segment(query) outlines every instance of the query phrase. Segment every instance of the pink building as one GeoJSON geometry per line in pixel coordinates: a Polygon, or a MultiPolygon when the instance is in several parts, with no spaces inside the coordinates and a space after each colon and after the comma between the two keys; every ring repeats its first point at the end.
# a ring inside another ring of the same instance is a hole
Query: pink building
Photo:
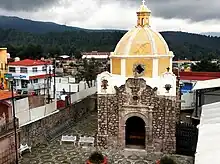
{"type": "MultiPolygon", "coordinates": [[[[12,95],[10,91],[6,91],[2,90],[4,91],[0,91],[0,164],[6,164],[15,163],[15,148],[14,129],[12,112],[12,108],[11,101],[12,95]]],[[[18,129],[18,123],[16,118],[17,126],[18,129]]]]}

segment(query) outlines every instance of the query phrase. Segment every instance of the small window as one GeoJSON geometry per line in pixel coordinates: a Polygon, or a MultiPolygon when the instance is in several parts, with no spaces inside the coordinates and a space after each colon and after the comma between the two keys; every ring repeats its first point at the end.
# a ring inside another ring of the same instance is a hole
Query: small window
{"type": "Polygon", "coordinates": [[[2,62],[1,64],[1,70],[5,69],[4,68],[4,66],[2,62]]]}
{"type": "Polygon", "coordinates": [[[137,65],[136,70],[137,73],[140,74],[144,72],[144,70],[143,66],[139,65],[137,65]]]}
{"type": "Polygon", "coordinates": [[[27,73],[27,68],[23,67],[20,68],[20,73],[27,73]]]}
{"type": "Polygon", "coordinates": [[[33,72],[37,72],[37,70],[38,72],[37,67],[33,67],[32,70],[33,72]]]}
{"type": "Polygon", "coordinates": [[[34,79],[33,82],[34,83],[38,83],[38,79],[34,79]]]}
{"type": "Polygon", "coordinates": [[[46,67],[44,65],[42,68],[42,71],[46,71],[46,67]]]}
{"type": "Polygon", "coordinates": [[[15,67],[9,67],[9,72],[16,72],[15,67]]]}

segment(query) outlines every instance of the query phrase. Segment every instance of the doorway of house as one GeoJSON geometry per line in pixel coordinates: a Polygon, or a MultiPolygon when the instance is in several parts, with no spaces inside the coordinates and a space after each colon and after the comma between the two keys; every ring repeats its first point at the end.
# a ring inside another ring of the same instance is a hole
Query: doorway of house
{"type": "Polygon", "coordinates": [[[135,116],[128,118],[126,122],[125,137],[126,143],[126,147],[128,148],[132,148],[145,149],[145,123],[142,118],[135,116]]]}

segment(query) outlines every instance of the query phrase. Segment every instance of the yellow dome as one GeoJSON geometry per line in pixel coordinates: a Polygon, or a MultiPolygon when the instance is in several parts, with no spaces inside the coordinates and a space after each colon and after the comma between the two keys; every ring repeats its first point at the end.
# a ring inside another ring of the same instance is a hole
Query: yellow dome
{"type": "Polygon", "coordinates": [[[163,37],[157,32],[153,30],[150,26],[150,21],[151,12],[144,3],[146,0],[142,0],[143,4],[142,4],[137,12],[137,23],[136,27],[127,32],[121,39],[116,46],[115,51],[111,53],[110,58],[111,73],[114,74],[121,75],[127,77],[139,77],[152,78],[162,76],[165,71],[166,73],[168,66],[172,72],[172,59],[175,55],[169,49],[167,44],[163,37]]]}
{"type": "Polygon", "coordinates": [[[154,31],[149,27],[145,26],[145,27],[138,26],[131,30],[126,33],[121,39],[118,43],[113,54],[116,56],[126,55],[127,56],[131,56],[136,55],[140,56],[145,55],[165,55],[169,54],[169,49],[167,44],[163,38],[159,33],[154,31]]]}

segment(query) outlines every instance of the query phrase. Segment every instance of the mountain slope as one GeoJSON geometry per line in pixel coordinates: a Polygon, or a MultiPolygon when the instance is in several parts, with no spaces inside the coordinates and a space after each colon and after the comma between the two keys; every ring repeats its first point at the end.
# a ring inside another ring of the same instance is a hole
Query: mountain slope
{"type": "Polygon", "coordinates": [[[92,32],[93,31],[116,31],[113,29],[114,30],[109,29],[111,30],[102,29],[104,30],[90,30],[77,27],[73,27],[64,25],[57,24],[52,22],[47,22],[28,20],[30,19],[24,19],[17,17],[4,16],[0,16],[0,28],[3,29],[14,29],[22,32],[39,33],[41,34],[51,32],[62,32],[79,30],[83,30],[92,32]]]}
{"type": "Polygon", "coordinates": [[[31,21],[33,20],[24,19],[17,17],[0,16],[0,28],[5,29],[15,29],[24,32],[39,33],[56,32],[60,32],[69,31],[78,30],[81,28],[67,26],[63,25],[56,24],[56,23],[49,22],[31,21]]]}
{"type": "MultiPolygon", "coordinates": [[[[53,23],[40,22],[20,19],[15,17],[0,17],[0,47],[4,46],[8,47],[8,51],[14,56],[20,56],[21,58],[45,56],[49,54],[74,54],[74,50],[83,51],[91,51],[95,50],[100,51],[113,51],[116,45],[126,31],[120,30],[90,30],[74,27],[70,27],[53,23]],[[2,20],[8,20],[5,22],[2,20]]],[[[161,32],[161,33],[167,42],[170,49],[175,53],[175,59],[184,59],[186,58],[194,60],[198,60],[202,58],[220,58],[220,38],[196,34],[181,32],[175,32],[169,31],[167,32],[161,32]]]]}
{"type": "Polygon", "coordinates": [[[220,37],[220,32],[208,32],[204,33],[200,33],[203,35],[209,36],[220,37]]]}

